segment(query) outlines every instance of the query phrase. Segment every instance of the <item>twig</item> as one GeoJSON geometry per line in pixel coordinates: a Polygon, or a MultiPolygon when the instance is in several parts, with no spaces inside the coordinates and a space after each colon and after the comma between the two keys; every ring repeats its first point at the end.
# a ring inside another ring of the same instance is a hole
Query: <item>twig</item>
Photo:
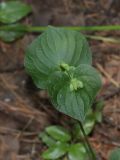
{"type": "Polygon", "coordinates": [[[120,147],[120,143],[113,141],[104,141],[105,144],[110,144],[117,147],[120,147]]]}
{"type": "Polygon", "coordinates": [[[32,122],[33,120],[33,118],[31,118],[24,127],[21,131],[17,136],[17,138],[20,138],[23,134],[24,132],[29,126],[32,122]]]}
{"type": "Polygon", "coordinates": [[[20,139],[20,141],[27,143],[35,143],[40,144],[42,143],[38,140],[34,140],[26,139],[20,139]]]}
{"type": "Polygon", "coordinates": [[[10,108],[10,105],[5,103],[1,101],[0,102],[2,104],[0,110],[1,109],[3,108],[2,105],[4,106],[8,106],[5,108],[8,109],[9,111],[13,110],[12,111],[19,113],[17,114],[21,113],[27,117],[31,118],[29,119],[33,118],[35,119],[39,116],[43,116],[41,117],[45,116],[45,114],[40,112],[34,108],[31,107],[26,104],[22,99],[14,90],[11,86],[10,84],[9,86],[9,82],[8,84],[4,76],[2,75],[0,75],[0,77],[5,85],[12,93],[16,98],[18,102],[19,105],[16,107],[11,106],[10,108]],[[20,108],[19,106],[20,104],[20,108]]]}
{"type": "Polygon", "coordinates": [[[26,154],[28,155],[17,155],[17,159],[22,160],[31,160],[31,159],[30,155],[26,154]]]}
{"type": "Polygon", "coordinates": [[[103,122],[107,124],[112,127],[113,127],[119,130],[120,129],[120,125],[118,125],[116,124],[107,117],[105,116],[107,115],[103,115],[103,122]]]}
{"type": "Polygon", "coordinates": [[[0,74],[5,73],[9,73],[13,72],[11,73],[18,71],[20,71],[24,69],[24,66],[23,66],[16,68],[4,69],[5,70],[0,69],[0,74]]]}
{"type": "Polygon", "coordinates": [[[103,95],[99,98],[101,99],[106,100],[108,100],[116,95],[120,94],[120,88],[115,88],[117,89],[113,91],[109,94],[107,95],[103,95]]]}
{"type": "Polygon", "coordinates": [[[99,36],[85,35],[86,37],[91,39],[98,40],[105,42],[116,43],[120,43],[120,39],[116,39],[111,37],[105,37],[99,36]]]}
{"type": "MultiPolygon", "coordinates": [[[[98,133],[101,134],[102,136],[104,136],[109,139],[109,140],[108,142],[106,142],[107,144],[111,144],[117,146],[117,147],[120,147],[120,143],[113,140],[112,140],[112,137],[109,136],[106,132],[100,130],[97,130],[98,133]],[[111,141],[109,142],[109,141],[111,141]]],[[[105,142],[104,142],[105,143],[105,142]]]]}
{"type": "Polygon", "coordinates": [[[41,119],[38,118],[42,116],[42,117],[46,115],[38,111],[36,112],[33,110],[27,109],[27,107],[25,111],[22,107],[20,108],[19,106],[19,108],[9,104],[5,103],[4,102],[0,100],[0,111],[5,113],[6,114],[13,116],[15,119],[21,122],[27,123],[26,122],[26,118],[27,120],[32,118],[33,119],[38,123],[39,123],[40,126],[41,122],[42,124],[41,119]]]}
{"type": "MultiPolygon", "coordinates": [[[[20,130],[8,128],[4,127],[0,127],[0,133],[3,134],[13,134],[17,136],[21,131],[20,130]]],[[[25,132],[25,130],[22,134],[22,136],[28,137],[31,136],[36,136],[40,133],[38,132],[25,132]]]]}
{"type": "Polygon", "coordinates": [[[14,90],[11,86],[6,80],[4,76],[5,75],[0,75],[0,77],[4,84],[11,92],[16,98],[19,103],[20,103],[23,108],[25,108],[26,104],[23,100],[14,90]]]}
{"type": "Polygon", "coordinates": [[[106,76],[115,87],[119,88],[120,86],[120,84],[113,79],[104,69],[101,65],[97,63],[96,65],[97,67],[101,72],[102,73],[106,76]]]}

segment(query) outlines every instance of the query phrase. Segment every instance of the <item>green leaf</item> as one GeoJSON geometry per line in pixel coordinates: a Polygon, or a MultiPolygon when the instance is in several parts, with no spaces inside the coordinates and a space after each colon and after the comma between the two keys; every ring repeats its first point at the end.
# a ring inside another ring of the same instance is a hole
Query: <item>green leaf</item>
{"type": "Polygon", "coordinates": [[[65,154],[66,154],[67,150],[69,146],[68,144],[64,143],[56,143],[55,145],[51,147],[42,154],[42,157],[45,159],[53,159],[51,160],[56,159],[57,159],[61,157],[65,154]]]}
{"type": "Polygon", "coordinates": [[[52,146],[56,143],[55,140],[54,140],[48,135],[44,132],[43,132],[39,134],[39,138],[43,140],[41,141],[46,144],[48,146],[52,146]]]}
{"type": "Polygon", "coordinates": [[[49,77],[54,71],[60,70],[60,65],[64,63],[65,64],[72,66],[77,66],[80,64],[87,64],[91,65],[92,58],[91,56],[91,52],[89,48],[88,44],[85,38],[81,33],[74,31],[67,30],[62,28],[57,28],[49,26],[47,30],[43,33],[29,45],[29,46],[26,51],[25,62],[26,71],[30,74],[34,82],[37,86],[38,88],[42,88],[46,90],[49,77]]]}
{"type": "Polygon", "coordinates": [[[0,5],[0,22],[9,24],[10,23],[14,23],[19,20],[21,19],[29,13],[31,12],[31,7],[28,5],[20,1],[11,1],[7,2],[1,2],[0,5]]]}
{"type": "Polygon", "coordinates": [[[69,148],[68,156],[69,160],[87,160],[88,156],[87,155],[86,150],[83,144],[79,143],[77,144],[72,144],[69,148]]]}
{"type": "Polygon", "coordinates": [[[57,109],[61,112],[70,116],[75,119],[82,121],[84,121],[86,115],[92,104],[95,97],[101,86],[101,81],[100,77],[98,73],[94,68],[89,65],[82,64],[73,70],[72,71],[72,77],[75,77],[72,79],[76,79],[79,80],[75,82],[81,82],[83,86],[79,86],[79,83],[77,84],[78,86],[72,90],[71,89],[71,78],[67,78],[67,76],[65,72],[63,76],[63,73],[57,72],[51,75],[51,79],[49,80],[48,87],[49,94],[52,99],[52,101],[56,108],[57,109]],[[56,80],[57,78],[57,82],[56,80]]]}
{"type": "Polygon", "coordinates": [[[109,160],[120,160],[120,148],[115,148],[117,149],[114,149],[111,153],[109,157],[109,160]]]}
{"type": "MultiPolygon", "coordinates": [[[[83,123],[83,127],[86,134],[87,135],[89,135],[93,129],[95,124],[96,118],[94,115],[95,113],[90,110],[86,116],[85,121],[83,123]]],[[[79,123],[76,123],[76,120],[75,123],[73,125],[73,134],[75,138],[76,139],[80,139],[82,137],[83,139],[83,136],[79,123]]]]}
{"type": "Polygon", "coordinates": [[[94,114],[96,122],[101,123],[102,121],[102,112],[98,111],[97,110],[94,114]]]}
{"type": "MultiPolygon", "coordinates": [[[[83,125],[86,135],[89,135],[93,129],[95,124],[96,118],[95,120],[94,113],[90,113],[92,114],[89,114],[85,120],[84,124],[83,125]]],[[[81,134],[82,136],[82,133],[81,134]]]]}
{"type": "Polygon", "coordinates": [[[97,123],[98,121],[98,123],[102,122],[102,112],[104,105],[104,101],[102,100],[100,100],[96,102],[95,104],[95,108],[94,115],[97,123]]]}
{"type": "Polygon", "coordinates": [[[57,107],[58,103],[57,102],[57,95],[60,90],[63,86],[63,84],[66,85],[69,80],[68,76],[64,73],[62,72],[58,72],[60,71],[56,72],[52,74],[51,75],[49,78],[48,85],[48,89],[50,96],[52,102],[55,107],[57,107]]]}
{"type": "Polygon", "coordinates": [[[104,106],[104,101],[102,100],[100,100],[96,102],[95,105],[95,110],[98,111],[102,111],[104,106]]]}
{"type": "Polygon", "coordinates": [[[50,127],[46,127],[45,132],[46,130],[47,134],[51,135],[50,136],[56,140],[63,142],[66,142],[70,140],[71,138],[71,137],[67,130],[60,126],[48,126],[50,127]]]}
{"type": "MultiPolygon", "coordinates": [[[[0,39],[6,42],[11,42],[15,41],[15,40],[20,38],[24,36],[25,34],[25,32],[20,31],[22,32],[16,31],[0,31],[0,39]]],[[[19,24],[15,24],[10,26],[17,27],[22,27],[24,26],[19,24]]]]}

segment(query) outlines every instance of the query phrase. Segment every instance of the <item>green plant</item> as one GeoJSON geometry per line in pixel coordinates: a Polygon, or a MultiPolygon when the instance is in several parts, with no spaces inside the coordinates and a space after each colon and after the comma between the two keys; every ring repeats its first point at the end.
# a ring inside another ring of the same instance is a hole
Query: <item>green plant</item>
{"type": "Polygon", "coordinates": [[[35,40],[28,47],[26,51],[25,62],[25,66],[26,70],[31,76],[33,80],[37,87],[48,90],[51,100],[55,108],[59,111],[79,121],[80,126],[82,132],[84,136],[91,155],[90,155],[92,160],[95,159],[95,155],[88,141],[84,131],[83,124],[85,120],[86,115],[90,110],[91,106],[93,103],[95,97],[101,86],[101,79],[98,72],[91,66],[92,62],[92,58],[90,49],[86,40],[83,35],[75,31],[70,31],[65,29],[57,28],[49,26],[49,28],[35,40]]]}
{"type": "MultiPolygon", "coordinates": [[[[95,31],[108,30],[120,30],[120,25],[113,26],[111,25],[109,26],[84,26],[70,27],[72,26],[58,28],[58,29],[50,27],[47,31],[40,36],[28,49],[30,56],[26,57],[25,64],[28,72],[32,77],[35,83],[38,87],[43,89],[47,89],[51,98],[53,105],[60,111],[80,121],[80,123],[75,123],[74,129],[76,130],[75,135],[81,136],[85,136],[86,141],[92,154],[92,158],[95,159],[94,153],[93,152],[86,137],[85,133],[88,134],[91,130],[90,126],[94,126],[94,119],[90,124],[86,122],[86,115],[90,112],[90,108],[97,93],[101,85],[100,78],[95,70],[91,65],[91,54],[87,43],[83,35],[76,32],[70,30],[78,30],[76,31],[85,30],[91,30],[95,31]],[[69,31],[63,29],[65,28],[68,29],[69,31]]],[[[12,0],[10,1],[0,3],[0,39],[6,42],[11,42],[25,35],[25,33],[35,32],[39,32],[46,31],[47,27],[36,26],[24,25],[17,22],[22,19],[31,12],[31,7],[21,1],[12,0]]],[[[120,41],[116,39],[112,38],[108,38],[99,36],[94,36],[86,35],[87,38],[91,38],[96,40],[100,40],[110,42],[119,43],[120,41]]],[[[96,113],[97,121],[101,121],[101,113],[96,113]]]]}
{"type": "Polygon", "coordinates": [[[110,152],[109,160],[120,160],[120,148],[115,148],[116,149],[112,150],[111,154],[110,152]]]}
{"type": "Polygon", "coordinates": [[[72,143],[72,138],[69,132],[63,128],[59,126],[50,126],[45,129],[45,132],[44,132],[40,134],[40,139],[41,137],[43,141],[48,147],[49,148],[45,151],[44,151],[42,155],[43,159],[47,159],[51,160],[57,159],[59,158],[64,160],[65,159],[74,160],[78,159],[83,159],[87,158],[88,154],[87,156],[86,151],[83,143],[72,143]]]}
{"type": "MultiPolygon", "coordinates": [[[[28,5],[20,1],[17,1],[13,0],[15,1],[1,2],[0,5],[0,23],[5,24],[8,28],[11,27],[16,28],[14,27],[22,28],[20,29],[24,28],[24,25],[17,23],[18,21],[22,19],[31,12],[31,7],[28,5]]],[[[13,30],[14,31],[0,31],[0,39],[1,39],[6,42],[11,42],[23,36],[27,32],[23,31],[21,32],[13,30]]]]}
{"type": "MultiPolygon", "coordinates": [[[[42,142],[46,144],[47,148],[48,149],[43,152],[42,157],[45,159],[53,159],[51,160],[57,159],[66,160],[64,159],[71,160],[86,160],[88,159],[88,155],[85,149],[85,145],[83,139],[83,135],[80,127],[78,122],[72,120],[70,126],[72,126],[72,128],[68,129],[66,129],[60,126],[49,126],[45,128],[45,131],[39,134],[39,138],[43,141],[42,142]]],[[[88,113],[84,122],[83,127],[85,131],[86,135],[89,135],[93,129],[94,126],[96,121],[98,122],[99,120],[96,116],[97,113],[101,114],[101,112],[97,106],[96,107],[96,111],[93,112],[91,111],[88,113]]]]}

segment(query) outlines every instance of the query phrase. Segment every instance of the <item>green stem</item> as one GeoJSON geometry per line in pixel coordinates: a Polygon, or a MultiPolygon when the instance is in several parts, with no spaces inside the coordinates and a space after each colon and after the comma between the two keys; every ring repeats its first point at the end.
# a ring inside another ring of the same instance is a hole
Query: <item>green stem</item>
{"type": "MultiPolygon", "coordinates": [[[[95,31],[110,30],[120,30],[120,25],[113,25],[115,26],[109,25],[111,26],[63,26],[65,27],[57,26],[59,27],[71,30],[82,31],[80,30],[89,31],[95,31]]],[[[39,31],[37,32],[42,31],[43,31],[47,29],[47,27],[41,27],[37,26],[39,27],[35,26],[31,27],[33,26],[29,26],[29,31],[33,32],[36,31],[34,32],[39,31]]]]}
{"type": "Polygon", "coordinates": [[[90,144],[85,132],[83,126],[81,122],[79,122],[80,127],[84,137],[85,142],[87,145],[88,150],[90,154],[91,160],[96,160],[96,157],[94,152],[90,144]]]}
{"type": "MultiPolygon", "coordinates": [[[[34,32],[39,33],[44,31],[48,28],[44,26],[37,26],[21,25],[16,26],[12,25],[3,25],[5,26],[0,26],[0,31],[15,31],[22,32],[33,33],[31,32],[36,33],[34,32]]],[[[73,26],[68,26],[68,27],[66,26],[60,28],[65,28],[70,30],[83,31],[83,30],[86,31],[97,31],[108,30],[106,31],[113,30],[120,30],[120,25],[115,25],[117,26],[82,26],[74,27],[76,26],[71,27],[73,26]]],[[[120,39],[117,39],[110,37],[94,36],[90,35],[86,35],[85,34],[86,38],[90,38],[91,39],[103,41],[105,42],[120,43],[120,39]]]]}
{"type": "MultiPolygon", "coordinates": [[[[120,25],[109,25],[105,26],[58,26],[58,27],[67,29],[71,30],[82,31],[107,31],[116,30],[120,30],[120,25]]],[[[9,25],[2,25],[4,26],[0,26],[0,30],[5,31],[5,30],[10,31],[16,30],[17,31],[33,32],[42,32],[47,29],[47,26],[37,26],[23,25],[22,27],[9,25]]]]}

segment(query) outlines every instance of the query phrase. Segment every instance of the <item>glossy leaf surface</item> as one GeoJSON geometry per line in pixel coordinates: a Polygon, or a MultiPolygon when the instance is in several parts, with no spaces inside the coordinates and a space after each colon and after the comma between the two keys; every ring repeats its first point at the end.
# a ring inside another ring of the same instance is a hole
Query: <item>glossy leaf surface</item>
{"type": "Polygon", "coordinates": [[[42,154],[42,157],[45,159],[50,159],[48,160],[53,159],[51,160],[56,159],[57,159],[63,156],[67,151],[69,146],[67,145],[69,144],[63,143],[58,143],[60,142],[57,143],[53,146],[51,147],[42,154]]]}
{"type": "Polygon", "coordinates": [[[48,134],[53,138],[56,140],[63,142],[66,142],[70,140],[71,138],[71,137],[67,130],[65,130],[65,128],[58,126],[49,126],[48,128],[47,126],[45,130],[47,133],[48,134]]]}
{"type": "Polygon", "coordinates": [[[62,112],[70,116],[75,119],[82,121],[84,121],[85,116],[90,108],[96,95],[99,90],[101,86],[101,81],[100,77],[98,73],[94,68],[90,66],[85,64],[81,64],[73,70],[71,74],[73,77],[81,82],[82,82],[83,86],[82,88],[79,88],[76,90],[71,91],[71,87],[70,89],[71,83],[71,79],[66,74],[66,73],[57,72],[52,75],[49,81],[48,88],[49,94],[55,107],[61,112],[62,112]]]}
{"type": "Polygon", "coordinates": [[[47,88],[47,82],[51,73],[55,71],[60,69],[60,64],[64,62],[65,63],[71,66],[77,66],[81,64],[87,64],[91,65],[92,58],[91,56],[91,52],[89,48],[88,44],[85,38],[81,33],[74,31],[67,30],[65,29],[52,27],[50,26],[50,27],[36,39],[29,46],[26,51],[25,64],[26,69],[27,71],[31,76],[37,86],[37,87],[45,89],[47,88]]]}
{"type": "Polygon", "coordinates": [[[79,143],[77,144],[72,144],[69,148],[68,156],[69,160],[87,160],[88,157],[84,146],[84,145],[79,143]]]}

